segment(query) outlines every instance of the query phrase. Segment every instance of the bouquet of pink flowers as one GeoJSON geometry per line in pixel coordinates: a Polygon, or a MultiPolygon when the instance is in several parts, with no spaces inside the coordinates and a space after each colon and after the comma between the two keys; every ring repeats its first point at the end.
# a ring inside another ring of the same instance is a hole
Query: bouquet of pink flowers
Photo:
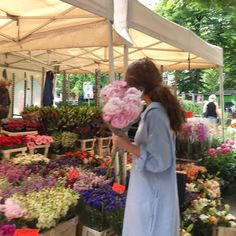
{"type": "MultiPolygon", "coordinates": [[[[131,124],[136,122],[142,110],[142,105],[141,98],[142,92],[133,87],[128,88],[126,81],[115,81],[101,90],[101,98],[104,100],[105,104],[103,108],[103,119],[107,124],[111,131],[117,135],[122,136],[127,132],[131,124]]],[[[125,158],[123,150],[119,150],[113,145],[113,157],[107,170],[106,176],[109,176],[111,173],[111,167],[115,161],[115,174],[117,182],[120,182],[121,179],[124,185],[125,184],[127,171],[126,170],[127,158],[125,158]]]]}
{"type": "MultiPolygon", "coordinates": [[[[125,129],[133,122],[138,118],[142,110],[141,96],[142,92],[133,87],[127,89],[127,83],[124,81],[116,81],[102,89],[101,94],[101,98],[105,101],[105,105],[103,109],[103,117],[104,121],[108,123],[111,128],[120,129],[125,129]]],[[[111,130],[114,132],[114,129],[111,130]]]]}
{"type": "Polygon", "coordinates": [[[53,138],[51,136],[43,135],[27,135],[26,137],[27,147],[30,148],[31,148],[37,145],[48,145],[52,143],[53,142],[53,138]]]}

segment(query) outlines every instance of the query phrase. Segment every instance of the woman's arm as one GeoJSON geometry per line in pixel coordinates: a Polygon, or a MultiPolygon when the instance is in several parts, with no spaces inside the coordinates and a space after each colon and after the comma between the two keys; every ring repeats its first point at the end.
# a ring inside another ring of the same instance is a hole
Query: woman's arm
{"type": "Polygon", "coordinates": [[[216,108],[216,113],[219,118],[220,118],[220,113],[218,108],[218,104],[216,103],[215,102],[216,108]]]}
{"type": "Polygon", "coordinates": [[[127,137],[121,137],[114,134],[112,135],[112,139],[114,147],[118,147],[125,150],[126,151],[135,155],[136,156],[140,156],[140,148],[136,145],[132,144],[128,139],[127,137]]]}

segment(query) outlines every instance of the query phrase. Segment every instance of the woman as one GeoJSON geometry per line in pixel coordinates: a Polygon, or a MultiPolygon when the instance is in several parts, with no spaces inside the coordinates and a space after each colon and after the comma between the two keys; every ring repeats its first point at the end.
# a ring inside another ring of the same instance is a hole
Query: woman
{"type": "Polygon", "coordinates": [[[212,95],[210,95],[208,99],[209,101],[209,102],[204,104],[203,111],[204,117],[208,118],[210,122],[214,123],[215,125],[217,122],[217,117],[219,117],[218,103],[217,105],[216,101],[216,97],[213,93],[212,95]]]}
{"type": "Polygon", "coordinates": [[[126,138],[113,135],[113,144],[133,154],[134,154],[133,162],[126,205],[123,229],[123,236],[179,236],[179,214],[176,173],[175,156],[175,133],[180,130],[184,119],[184,113],[176,97],[170,91],[167,87],[163,85],[161,76],[155,65],[148,59],[141,59],[132,63],[128,68],[125,79],[129,87],[135,87],[143,92],[142,99],[146,102],[147,106],[146,110],[142,113],[138,129],[135,138],[135,144],[133,144],[126,138]]]}

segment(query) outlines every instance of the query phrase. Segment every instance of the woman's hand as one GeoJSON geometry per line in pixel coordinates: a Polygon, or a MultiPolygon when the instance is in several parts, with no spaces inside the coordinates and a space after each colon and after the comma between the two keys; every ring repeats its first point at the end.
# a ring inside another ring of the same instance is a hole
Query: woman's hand
{"type": "Polygon", "coordinates": [[[113,153],[115,152],[117,147],[122,149],[128,152],[132,153],[137,156],[139,156],[140,152],[139,147],[133,144],[129,141],[128,137],[121,137],[114,134],[112,136],[113,145],[112,152],[113,153]]]}
{"type": "Polygon", "coordinates": [[[116,147],[123,149],[126,151],[127,150],[127,146],[131,143],[130,142],[127,137],[121,137],[117,135],[113,134],[112,133],[112,138],[113,146],[116,147]]]}

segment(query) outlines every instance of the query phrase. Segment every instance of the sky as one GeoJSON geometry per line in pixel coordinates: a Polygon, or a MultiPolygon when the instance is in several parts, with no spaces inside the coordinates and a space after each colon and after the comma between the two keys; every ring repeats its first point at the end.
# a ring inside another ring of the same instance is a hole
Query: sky
{"type": "Polygon", "coordinates": [[[147,7],[153,10],[155,5],[155,4],[159,2],[159,0],[137,0],[147,7]]]}

